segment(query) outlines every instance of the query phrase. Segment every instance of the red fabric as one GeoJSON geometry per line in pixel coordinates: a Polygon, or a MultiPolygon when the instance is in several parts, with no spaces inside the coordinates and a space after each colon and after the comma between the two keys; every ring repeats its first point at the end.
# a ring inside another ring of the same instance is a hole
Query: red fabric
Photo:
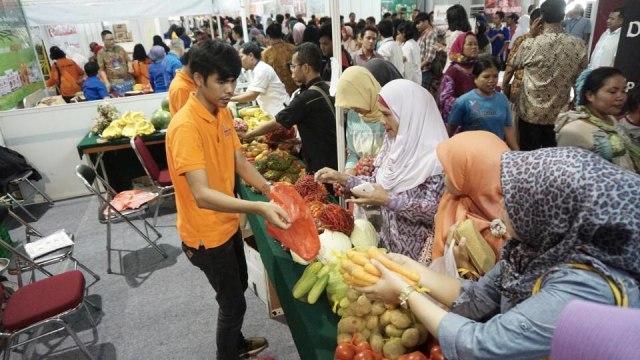
{"type": "Polygon", "coordinates": [[[152,178],[157,181],[159,176],[160,170],[147,147],[141,137],[137,136],[134,140],[135,146],[143,161],[143,165],[147,170],[152,178]]]}
{"type": "Polygon", "coordinates": [[[157,181],[162,186],[167,186],[172,185],[172,181],[170,177],[170,173],[169,173],[168,169],[164,169],[160,171],[157,181]]]}
{"type": "Polygon", "coordinates": [[[456,38],[451,47],[449,54],[462,54],[465,40],[468,35],[473,35],[475,36],[473,32],[468,32],[460,34],[457,38],[456,38]]]}
{"type": "Polygon", "coordinates": [[[95,54],[93,55],[97,55],[99,51],[104,47],[100,45],[96,45],[92,51],[95,54]]]}
{"type": "Polygon", "coordinates": [[[77,270],[74,270],[50,277],[22,287],[11,296],[4,311],[3,318],[3,323],[5,330],[10,331],[18,330],[77,307],[83,299],[85,280],[81,272],[77,270]]]}
{"type": "MultiPolygon", "coordinates": [[[[154,199],[159,195],[155,193],[151,193],[140,190],[127,190],[121,192],[117,194],[110,203],[116,210],[121,212],[127,209],[136,209],[154,199]]],[[[107,216],[111,208],[105,207],[103,215],[107,216]]]]}

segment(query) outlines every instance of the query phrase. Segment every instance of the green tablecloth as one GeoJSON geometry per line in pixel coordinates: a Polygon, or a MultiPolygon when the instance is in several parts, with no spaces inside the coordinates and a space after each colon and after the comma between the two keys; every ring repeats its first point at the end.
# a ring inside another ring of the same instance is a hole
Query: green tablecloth
{"type": "MultiPolygon", "coordinates": [[[[289,253],[284,251],[279,243],[267,234],[266,226],[262,217],[248,214],[248,218],[263,262],[268,275],[274,285],[301,359],[311,359],[328,360],[333,359],[336,346],[338,316],[332,313],[331,307],[324,293],[315,305],[307,304],[293,298],[292,293],[292,288],[303,272],[304,267],[293,262],[289,253]]],[[[239,185],[238,189],[241,197],[246,200],[257,201],[267,201],[266,197],[253,193],[245,185],[239,185]]]]}
{"type": "MultiPolygon", "coordinates": [[[[94,149],[104,147],[104,148],[108,147],[117,146],[121,145],[128,146],[130,139],[125,137],[104,142],[99,142],[100,136],[89,133],[82,139],[79,144],[78,142],[77,149],[81,159],[86,149],[94,149]]],[[[143,136],[143,140],[147,142],[164,140],[167,132],[159,132],[157,131],[152,134],[147,136],[143,136]]]]}

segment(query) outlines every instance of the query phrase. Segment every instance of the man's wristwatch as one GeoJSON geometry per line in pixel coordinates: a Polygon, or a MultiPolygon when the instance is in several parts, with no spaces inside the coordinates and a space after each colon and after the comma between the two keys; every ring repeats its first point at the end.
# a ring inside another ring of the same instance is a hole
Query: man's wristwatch
{"type": "Polygon", "coordinates": [[[269,194],[271,186],[272,186],[272,182],[270,181],[266,181],[264,185],[262,186],[261,190],[264,195],[265,195],[269,194]]]}

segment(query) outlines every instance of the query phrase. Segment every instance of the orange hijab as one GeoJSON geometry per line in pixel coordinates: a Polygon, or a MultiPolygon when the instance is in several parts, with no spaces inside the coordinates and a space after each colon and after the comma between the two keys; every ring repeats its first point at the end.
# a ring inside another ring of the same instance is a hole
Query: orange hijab
{"type": "Polygon", "coordinates": [[[432,260],[443,256],[448,232],[451,226],[459,221],[469,219],[473,220],[476,228],[480,232],[499,258],[501,248],[506,240],[506,236],[501,238],[494,237],[491,233],[489,227],[492,220],[500,218],[502,211],[501,200],[503,196],[500,184],[500,166],[502,154],[510,149],[502,140],[492,133],[484,131],[468,131],[459,134],[439,144],[436,149],[437,155],[450,182],[457,191],[465,195],[455,196],[446,190],[440,201],[435,220],[435,233],[432,254],[432,260]]]}

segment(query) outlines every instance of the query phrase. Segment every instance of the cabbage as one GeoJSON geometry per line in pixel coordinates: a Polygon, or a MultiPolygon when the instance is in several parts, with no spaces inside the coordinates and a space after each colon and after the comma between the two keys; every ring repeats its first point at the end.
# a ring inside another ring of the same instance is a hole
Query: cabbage
{"type": "Polygon", "coordinates": [[[311,261],[306,261],[292,250],[290,250],[291,255],[294,262],[303,265],[309,265],[311,261]]]}
{"type": "Polygon", "coordinates": [[[324,264],[336,263],[338,259],[337,256],[341,255],[348,250],[352,248],[350,240],[348,236],[340,232],[336,232],[328,230],[326,230],[319,236],[320,242],[320,248],[317,259],[324,264]]]}
{"type": "Polygon", "coordinates": [[[350,240],[355,248],[362,248],[377,247],[379,240],[379,235],[372,224],[366,220],[362,219],[356,219],[354,222],[354,228],[351,234],[350,240]]]}

